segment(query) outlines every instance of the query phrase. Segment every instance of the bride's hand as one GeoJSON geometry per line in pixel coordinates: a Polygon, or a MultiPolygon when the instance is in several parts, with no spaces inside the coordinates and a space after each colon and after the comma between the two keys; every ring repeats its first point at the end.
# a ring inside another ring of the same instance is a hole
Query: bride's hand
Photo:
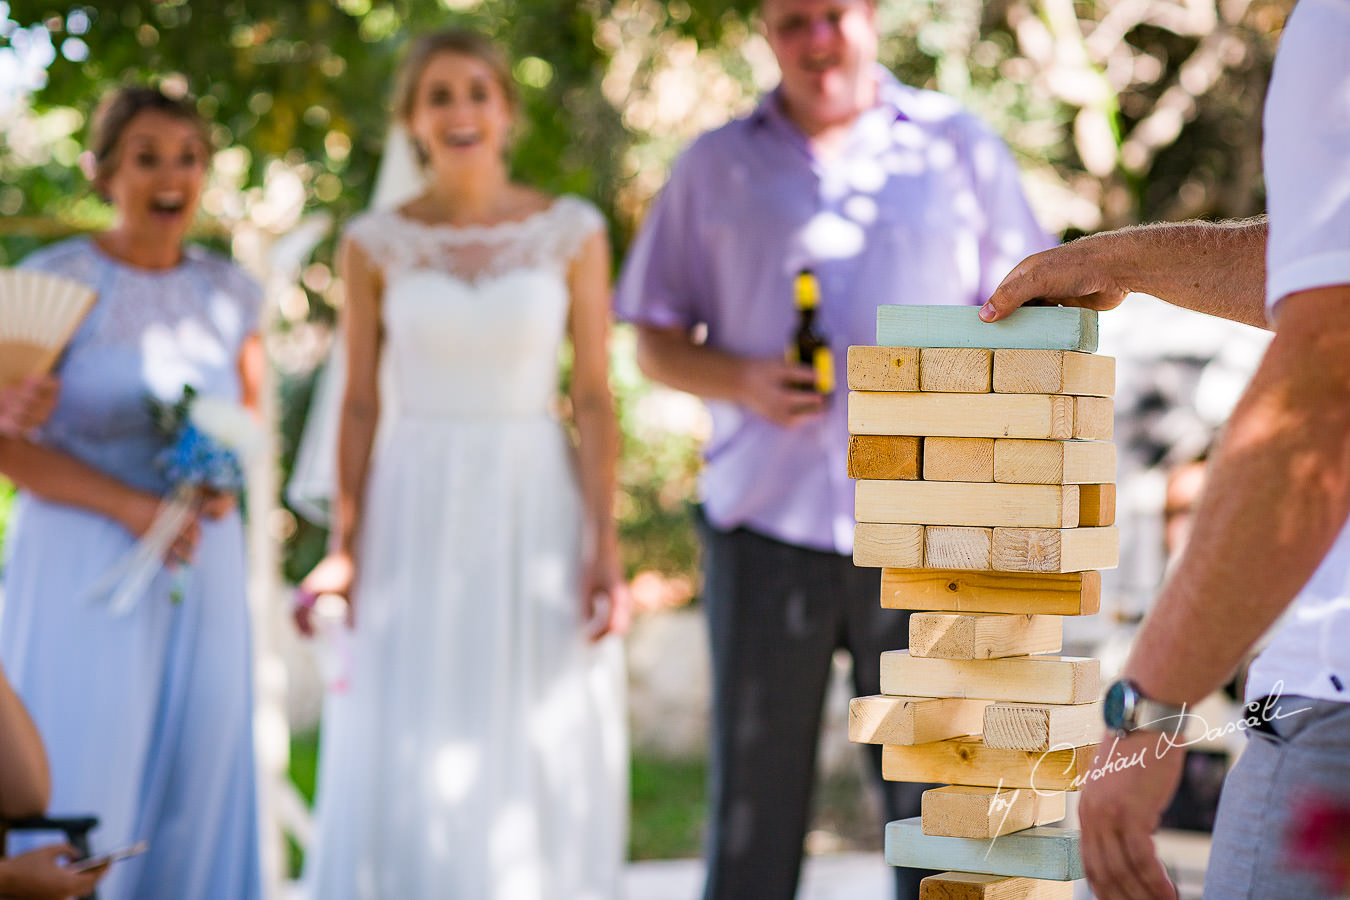
{"type": "Polygon", "coordinates": [[[624,635],[631,625],[632,602],[628,586],[622,575],[621,567],[616,554],[601,554],[587,565],[581,592],[583,624],[587,637],[595,642],[609,634],[624,635]]]}
{"type": "Polygon", "coordinates": [[[350,626],[354,621],[354,608],[352,604],[351,591],[355,574],[355,563],[351,556],[345,553],[332,553],[323,559],[306,577],[297,588],[293,603],[293,618],[299,631],[307,637],[314,635],[314,606],[320,595],[335,594],[347,600],[347,621],[350,626]]]}

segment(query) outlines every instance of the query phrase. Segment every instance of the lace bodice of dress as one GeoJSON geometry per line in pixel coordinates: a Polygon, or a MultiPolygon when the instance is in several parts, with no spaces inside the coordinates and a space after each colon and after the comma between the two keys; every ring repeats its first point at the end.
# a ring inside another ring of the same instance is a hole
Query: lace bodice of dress
{"type": "Polygon", "coordinates": [[[99,296],[59,360],[56,371],[62,382],[58,404],[38,439],[142,489],[162,491],[168,487],[151,462],[166,440],[154,427],[146,399],[175,402],[186,386],[233,401],[239,400],[238,358],[243,341],[256,330],[261,301],[260,288],[231,262],[194,246],[185,248],[183,261],[171,269],[152,271],[129,266],[104,254],[90,238],[77,238],[54,245],[25,258],[21,266],[73,279],[92,286],[99,296]]]}
{"type": "Polygon", "coordinates": [[[353,221],[346,232],[382,270],[384,288],[380,299],[384,338],[381,350],[382,415],[418,418],[499,418],[545,414],[556,389],[558,353],[565,330],[570,300],[567,283],[568,268],[585,240],[605,225],[597,210],[582,199],[566,195],[528,219],[491,226],[458,227],[417,223],[393,211],[368,213],[353,221]]]}

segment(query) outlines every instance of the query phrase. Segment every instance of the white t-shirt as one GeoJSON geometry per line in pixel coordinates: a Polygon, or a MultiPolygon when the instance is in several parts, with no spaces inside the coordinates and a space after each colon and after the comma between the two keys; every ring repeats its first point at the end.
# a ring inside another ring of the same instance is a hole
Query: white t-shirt
{"type": "MultiPolygon", "coordinates": [[[[1350,284],[1350,0],[1300,0],[1286,24],[1265,106],[1264,161],[1268,198],[1267,305],[1272,310],[1288,294],[1319,287],[1350,284]]],[[[1350,529],[1347,525],[1251,669],[1247,689],[1249,700],[1275,692],[1281,681],[1283,694],[1350,702],[1350,529]]]]}

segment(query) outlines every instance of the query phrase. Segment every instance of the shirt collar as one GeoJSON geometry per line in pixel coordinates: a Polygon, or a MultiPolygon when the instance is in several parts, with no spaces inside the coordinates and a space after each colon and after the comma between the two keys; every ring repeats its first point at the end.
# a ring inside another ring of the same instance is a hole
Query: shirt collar
{"type": "MultiPolygon", "coordinates": [[[[891,122],[910,119],[903,109],[912,90],[902,83],[885,67],[878,64],[873,68],[878,87],[875,104],[858,117],[882,114],[891,122]]],[[[752,123],[757,126],[773,124],[798,130],[796,124],[787,117],[780,102],[781,90],[779,85],[763,97],[750,117],[752,123]]]]}

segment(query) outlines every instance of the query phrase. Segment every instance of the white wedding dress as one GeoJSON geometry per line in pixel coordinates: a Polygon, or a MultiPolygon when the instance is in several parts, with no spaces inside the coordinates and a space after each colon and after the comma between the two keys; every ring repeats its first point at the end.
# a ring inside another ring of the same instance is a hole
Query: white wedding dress
{"type": "Polygon", "coordinates": [[[366,213],[346,231],[383,270],[381,406],[361,524],[351,669],[344,692],[329,694],[322,723],[316,830],[303,878],[313,900],[584,900],[617,898],[626,843],[628,767],[622,648],[616,637],[590,644],[583,634],[579,596],[583,514],[571,446],[552,414],[569,303],[565,274],[581,243],[604,225],[598,211],[580,198],[564,197],[526,220],[489,227],[428,226],[389,211],[366,213]]]}

